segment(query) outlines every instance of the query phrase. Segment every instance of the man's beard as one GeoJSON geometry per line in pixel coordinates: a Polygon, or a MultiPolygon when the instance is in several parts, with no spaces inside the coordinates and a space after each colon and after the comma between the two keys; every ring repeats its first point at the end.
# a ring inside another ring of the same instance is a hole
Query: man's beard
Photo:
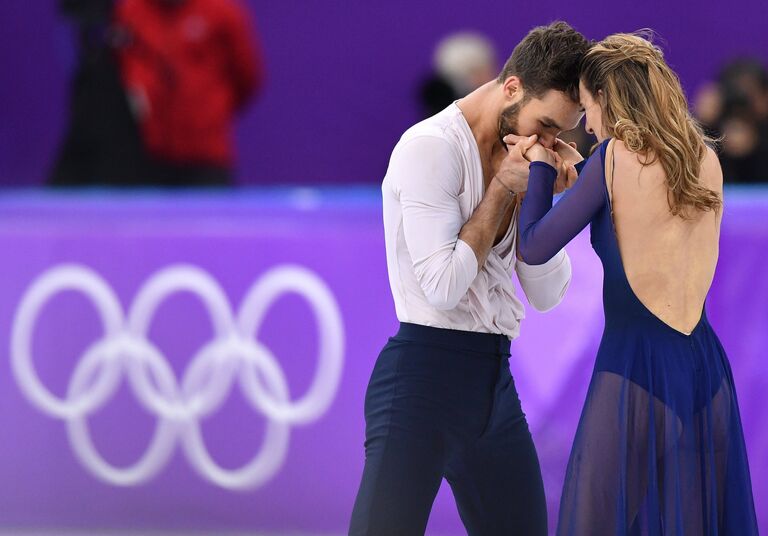
{"type": "Polygon", "coordinates": [[[505,108],[499,116],[498,123],[498,131],[499,139],[504,147],[503,138],[510,134],[518,135],[518,117],[522,108],[526,103],[527,99],[525,98],[505,108]]]}

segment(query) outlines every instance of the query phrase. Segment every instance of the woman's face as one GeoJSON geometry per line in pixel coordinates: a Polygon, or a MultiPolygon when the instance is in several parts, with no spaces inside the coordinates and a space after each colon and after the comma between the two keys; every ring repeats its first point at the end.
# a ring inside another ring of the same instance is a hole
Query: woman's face
{"type": "MultiPolygon", "coordinates": [[[[599,101],[585,87],[583,81],[580,81],[579,88],[580,104],[585,113],[586,120],[585,124],[585,128],[587,132],[596,136],[598,142],[602,142],[606,137],[602,119],[602,110],[599,101]]],[[[598,91],[598,97],[601,96],[601,91],[598,91]]]]}

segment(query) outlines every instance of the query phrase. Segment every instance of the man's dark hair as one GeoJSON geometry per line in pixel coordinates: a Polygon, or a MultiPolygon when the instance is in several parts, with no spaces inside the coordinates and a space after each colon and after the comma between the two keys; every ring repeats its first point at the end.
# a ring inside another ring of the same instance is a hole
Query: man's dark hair
{"type": "Polygon", "coordinates": [[[565,22],[559,21],[532,29],[516,47],[502,69],[497,81],[502,83],[512,75],[520,78],[527,97],[540,97],[546,92],[552,89],[565,92],[574,102],[578,102],[578,88],[581,62],[591,44],[587,39],[565,22]]]}

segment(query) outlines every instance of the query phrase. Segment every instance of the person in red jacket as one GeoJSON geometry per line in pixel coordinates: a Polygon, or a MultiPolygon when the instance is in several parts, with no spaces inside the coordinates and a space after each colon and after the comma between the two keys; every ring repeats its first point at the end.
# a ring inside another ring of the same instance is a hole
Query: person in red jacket
{"type": "Polygon", "coordinates": [[[164,185],[223,185],[231,182],[234,154],[232,124],[235,113],[243,108],[261,86],[263,79],[263,64],[247,10],[234,0],[120,0],[116,6],[115,17],[121,44],[118,48],[121,75],[151,163],[152,183],[164,185]]]}

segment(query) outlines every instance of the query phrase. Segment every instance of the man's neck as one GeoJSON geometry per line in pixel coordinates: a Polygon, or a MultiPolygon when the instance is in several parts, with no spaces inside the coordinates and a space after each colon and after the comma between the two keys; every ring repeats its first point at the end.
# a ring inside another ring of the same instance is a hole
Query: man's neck
{"type": "Polygon", "coordinates": [[[494,153],[504,149],[499,141],[498,126],[498,120],[503,104],[497,82],[492,80],[477,89],[465,97],[457,101],[457,105],[466,119],[476,141],[482,159],[491,159],[494,153]]]}

